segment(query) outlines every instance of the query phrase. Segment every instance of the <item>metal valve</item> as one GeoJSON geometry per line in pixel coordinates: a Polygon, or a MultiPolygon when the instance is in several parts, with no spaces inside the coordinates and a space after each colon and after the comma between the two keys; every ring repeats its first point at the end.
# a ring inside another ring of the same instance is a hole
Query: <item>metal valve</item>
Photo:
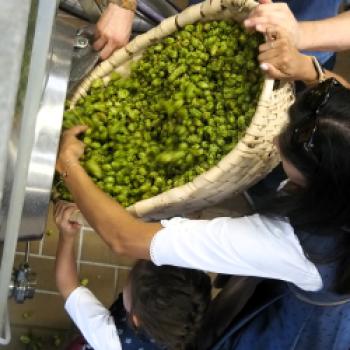
{"type": "Polygon", "coordinates": [[[13,270],[11,282],[9,288],[9,297],[13,297],[17,303],[23,303],[26,299],[34,297],[35,291],[35,287],[37,282],[36,279],[36,273],[32,272],[28,262],[29,254],[29,241],[27,244],[25,256],[25,260],[18,268],[14,268],[13,270]]]}

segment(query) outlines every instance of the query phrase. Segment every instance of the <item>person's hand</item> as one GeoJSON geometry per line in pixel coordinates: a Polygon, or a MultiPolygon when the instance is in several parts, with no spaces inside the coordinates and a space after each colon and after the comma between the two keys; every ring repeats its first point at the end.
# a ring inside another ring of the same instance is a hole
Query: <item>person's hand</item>
{"type": "Polygon", "coordinates": [[[77,223],[70,220],[70,219],[74,212],[78,211],[77,204],[60,201],[55,204],[54,210],[54,216],[55,222],[59,230],[60,234],[63,238],[74,238],[80,230],[81,225],[77,223]]]}
{"type": "Polygon", "coordinates": [[[56,169],[61,175],[63,173],[68,165],[79,162],[79,158],[83,155],[85,146],[82,141],[78,140],[77,136],[81,133],[85,132],[88,127],[80,125],[82,126],[76,126],[64,132],[61,138],[58,157],[57,156],[56,169]]]}
{"type": "Polygon", "coordinates": [[[245,27],[249,29],[254,29],[264,34],[265,34],[268,26],[278,26],[286,30],[289,35],[293,44],[299,49],[300,35],[301,35],[300,30],[299,24],[287,4],[283,3],[274,3],[270,0],[259,0],[260,4],[256,8],[252,10],[248,18],[244,22],[245,27]]]}
{"type": "Polygon", "coordinates": [[[259,46],[260,53],[258,57],[261,69],[270,77],[276,79],[292,80],[315,81],[317,78],[317,73],[313,65],[312,57],[301,54],[293,44],[286,31],[280,27],[276,26],[267,26],[266,36],[267,42],[259,46]]]}
{"type": "Polygon", "coordinates": [[[93,46],[96,51],[100,51],[100,57],[103,61],[112,54],[115,49],[122,47],[128,43],[130,37],[134,15],[134,12],[123,8],[115,4],[110,3],[98,21],[96,26],[95,39],[93,46]]]}

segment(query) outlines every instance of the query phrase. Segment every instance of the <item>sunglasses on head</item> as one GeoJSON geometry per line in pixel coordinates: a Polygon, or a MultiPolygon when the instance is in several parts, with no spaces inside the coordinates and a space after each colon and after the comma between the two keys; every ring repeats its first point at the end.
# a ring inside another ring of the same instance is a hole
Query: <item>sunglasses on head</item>
{"type": "Polygon", "coordinates": [[[308,105],[310,112],[309,116],[302,125],[295,128],[293,132],[293,142],[298,144],[302,144],[305,151],[317,160],[317,158],[313,151],[314,145],[314,140],[318,127],[318,117],[325,106],[328,102],[334,88],[340,84],[335,78],[331,78],[326,80],[315,87],[306,92],[304,96],[305,104],[308,105]]]}

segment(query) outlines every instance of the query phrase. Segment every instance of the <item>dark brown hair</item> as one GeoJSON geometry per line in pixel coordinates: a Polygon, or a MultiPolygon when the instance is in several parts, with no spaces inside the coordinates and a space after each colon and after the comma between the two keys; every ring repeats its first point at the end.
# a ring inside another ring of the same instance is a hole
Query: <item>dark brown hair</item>
{"type": "MultiPolygon", "coordinates": [[[[295,191],[288,196],[277,196],[270,201],[270,205],[257,209],[260,213],[289,217],[293,226],[297,229],[304,230],[320,236],[332,236],[341,242],[325,259],[339,261],[339,272],[336,284],[336,290],[341,293],[350,293],[350,150],[350,90],[339,84],[332,89],[327,100],[315,114],[315,109],[311,107],[309,91],[302,93],[290,109],[290,116],[289,123],[280,135],[278,141],[281,154],[301,172],[306,180],[306,186],[295,191]],[[298,138],[296,133],[305,132],[307,138],[298,138]],[[312,140],[312,148],[307,147],[311,140],[312,140]]],[[[314,261],[311,252],[307,252],[310,258],[314,261]]]]}
{"type": "Polygon", "coordinates": [[[211,284],[209,276],[202,271],[169,266],[164,266],[158,267],[149,261],[139,260],[130,273],[131,308],[130,314],[135,315],[140,323],[138,327],[148,336],[154,339],[158,345],[165,347],[168,350],[192,350],[196,349],[196,338],[202,323],[205,313],[210,301],[211,293],[211,284]]]}

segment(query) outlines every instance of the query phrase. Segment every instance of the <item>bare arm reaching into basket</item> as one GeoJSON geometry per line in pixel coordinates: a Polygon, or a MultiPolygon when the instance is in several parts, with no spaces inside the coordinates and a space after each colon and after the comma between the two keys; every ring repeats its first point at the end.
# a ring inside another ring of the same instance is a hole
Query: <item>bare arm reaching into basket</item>
{"type": "Polygon", "coordinates": [[[79,159],[84,151],[84,145],[75,137],[80,133],[85,131],[86,127],[79,126],[66,131],[62,138],[56,169],[64,176],[65,183],[82,213],[90,224],[114,252],[136,258],[151,259],[157,265],[169,265],[193,268],[222,273],[253,276],[259,276],[287,280],[307,290],[316,290],[320,288],[322,282],[316,268],[305,256],[292,227],[287,220],[274,220],[258,215],[235,219],[229,218],[220,218],[213,220],[192,220],[181,218],[176,218],[159,222],[148,223],[134,217],[115,201],[96,186],[79,163],[79,159]],[[279,252],[284,252],[282,257],[279,252]]]}
{"type": "Polygon", "coordinates": [[[74,127],[64,133],[60,147],[60,151],[56,167],[57,171],[65,174],[65,182],[79,208],[89,223],[101,236],[110,247],[116,252],[120,254],[129,254],[137,258],[144,259],[149,259],[149,249],[150,243],[155,233],[162,228],[161,223],[147,223],[135,218],[130,214],[114,200],[99,189],[93,182],[79,163],[79,159],[82,155],[84,151],[84,144],[75,137],[85,131],[87,127],[74,127]]]}

